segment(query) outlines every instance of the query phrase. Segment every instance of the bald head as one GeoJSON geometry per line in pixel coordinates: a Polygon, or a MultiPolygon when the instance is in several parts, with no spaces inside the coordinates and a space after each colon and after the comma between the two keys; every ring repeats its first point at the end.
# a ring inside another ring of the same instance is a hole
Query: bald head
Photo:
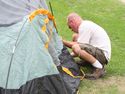
{"type": "Polygon", "coordinates": [[[67,17],[67,23],[70,29],[71,29],[75,32],[78,33],[78,28],[82,21],[82,19],[78,14],[73,12],[74,13],[70,13],[67,17]]]}
{"type": "Polygon", "coordinates": [[[74,13],[70,13],[67,17],[68,21],[69,20],[77,19],[82,20],[82,19],[77,13],[73,12],[74,13]]]}

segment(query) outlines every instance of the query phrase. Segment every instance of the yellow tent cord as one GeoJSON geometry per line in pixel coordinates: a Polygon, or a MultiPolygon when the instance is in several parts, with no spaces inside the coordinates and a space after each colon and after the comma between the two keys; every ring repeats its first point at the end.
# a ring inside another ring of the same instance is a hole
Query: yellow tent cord
{"type": "Polygon", "coordinates": [[[62,70],[69,75],[74,78],[80,78],[80,80],[84,80],[83,79],[85,75],[83,71],[81,71],[83,75],[84,76],[74,76],[71,71],[67,68],[62,66],[62,70]]]}
{"type": "Polygon", "coordinates": [[[29,18],[31,22],[34,18],[36,16],[40,14],[47,15],[50,20],[54,20],[54,16],[52,16],[52,15],[48,10],[44,9],[38,9],[36,10],[29,15],[29,18]]]}
{"type": "MultiPolygon", "coordinates": [[[[29,15],[29,18],[31,22],[35,17],[36,16],[40,14],[47,15],[48,19],[47,17],[44,21],[45,25],[42,26],[42,32],[46,32],[46,25],[49,21],[50,20],[54,21],[54,17],[48,10],[44,9],[38,9],[36,10],[29,15]]],[[[49,49],[48,48],[48,45],[52,36],[52,26],[50,29],[50,35],[47,37],[49,37],[46,43],[45,44],[45,48],[49,49]]],[[[50,26],[49,25],[49,27],[50,27],[50,26]]]]}

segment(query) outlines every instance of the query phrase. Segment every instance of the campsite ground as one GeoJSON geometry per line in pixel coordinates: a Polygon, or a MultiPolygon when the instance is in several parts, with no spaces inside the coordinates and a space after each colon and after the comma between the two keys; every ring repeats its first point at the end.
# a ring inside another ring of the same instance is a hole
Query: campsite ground
{"type": "Polygon", "coordinates": [[[91,81],[89,80],[84,79],[81,83],[80,86],[80,94],[125,94],[125,62],[124,58],[125,54],[125,0],[82,0],[50,0],[52,4],[54,13],[56,20],[59,33],[62,37],[68,40],[71,40],[71,34],[72,34],[66,25],[66,17],[68,14],[69,13],[74,11],[81,15],[84,18],[82,19],[87,19],[92,20],[103,27],[104,27],[110,37],[112,45],[112,57],[109,63],[106,68],[107,72],[106,76],[105,77],[98,80],[91,81]]]}

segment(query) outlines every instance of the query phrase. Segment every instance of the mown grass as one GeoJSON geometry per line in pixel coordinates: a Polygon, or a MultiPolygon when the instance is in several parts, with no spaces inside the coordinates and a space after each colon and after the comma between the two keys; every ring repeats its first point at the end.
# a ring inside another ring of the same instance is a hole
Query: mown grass
{"type": "MultiPolygon", "coordinates": [[[[117,0],[50,0],[52,5],[59,33],[62,37],[68,40],[71,40],[71,36],[72,32],[68,29],[67,25],[66,20],[67,15],[71,12],[76,12],[84,19],[92,20],[104,28],[107,32],[111,40],[112,46],[112,57],[108,65],[106,66],[107,74],[102,80],[108,80],[111,76],[116,77],[122,76],[125,80],[125,62],[124,58],[125,54],[125,4],[124,4],[117,0]]],[[[80,93],[83,94],[125,94],[125,92],[123,93],[121,93],[118,89],[118,85],[120,84],[113,84],[104,88],[99,88],[99,86],[94,86],[97,85],[98,81],[93,81],[83,80],[80,87],[80,93]],[[93,93],[92,90],[95,90],[93,93]],[[97,88],[99,89],[94,89],[97,88]]],[[[124,87],[125,89],[125,84],[124,87]]],[[[103,85],[103,82],[102,83],[103,85]]]]}

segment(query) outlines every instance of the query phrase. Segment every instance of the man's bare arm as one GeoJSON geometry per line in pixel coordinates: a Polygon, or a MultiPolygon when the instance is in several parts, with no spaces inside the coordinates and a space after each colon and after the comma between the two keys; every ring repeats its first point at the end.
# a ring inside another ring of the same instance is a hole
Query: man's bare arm
{"type": "Polygon", "coordinates": [[[77,44],[77,42],[75,42],[63,40],[63,44],[68,47],[71,48],[72,48],[73,45],[77,44]]]}

